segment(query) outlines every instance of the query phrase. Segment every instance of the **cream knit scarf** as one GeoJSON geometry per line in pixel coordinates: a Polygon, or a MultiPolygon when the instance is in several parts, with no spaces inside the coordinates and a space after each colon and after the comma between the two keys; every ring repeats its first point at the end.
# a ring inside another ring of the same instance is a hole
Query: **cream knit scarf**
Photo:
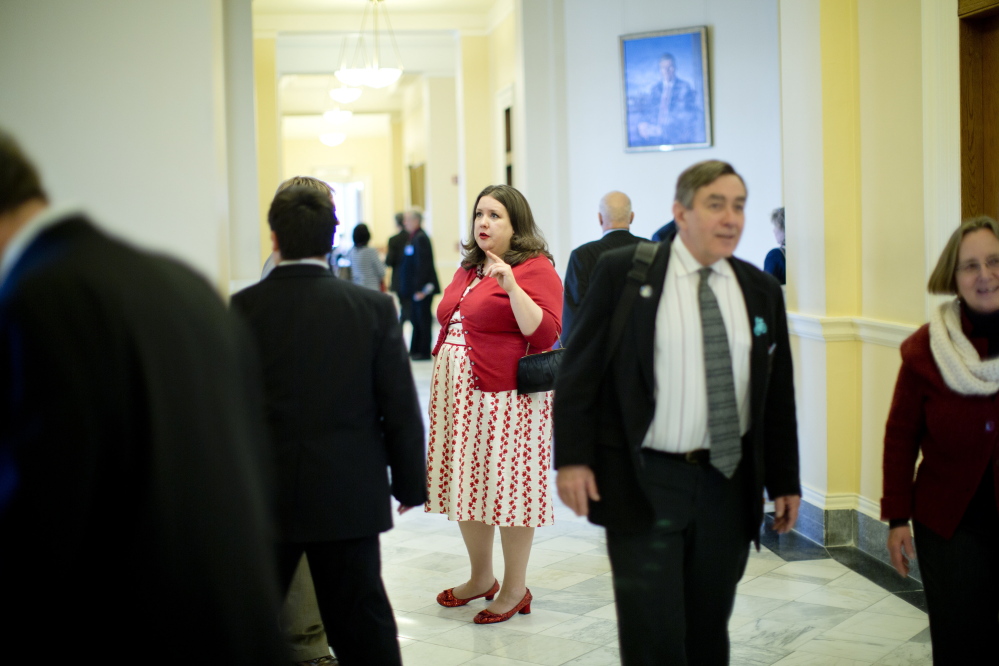
{"type": "Polygon", "coordinates": [[[932,312],[929,327],[931,351],[937,366],[948,387],[959,394],[966,395],[992,395],[999,392],[999,358],[981,361],[978,353],[962,330],[959,300],[955,299],[942,305],[932,312]]]}

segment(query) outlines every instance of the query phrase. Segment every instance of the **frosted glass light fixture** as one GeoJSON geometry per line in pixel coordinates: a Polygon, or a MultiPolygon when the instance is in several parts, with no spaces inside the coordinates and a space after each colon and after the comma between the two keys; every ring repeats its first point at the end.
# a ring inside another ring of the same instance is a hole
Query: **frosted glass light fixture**
{"type": "Polygon", "coordinates": [[[398,81],[403,71],[401,59],[384,0],[368,0],[362,18],[361,25],[354,47],[353,54],[349,61],[344,58],[349,37],[342,40],[340,66],[333,74],[345,85],[353,87],[364,86],[374,88],[386,87],[398,81]],[[381,67],[381,44],[382,34],[379,29],[380,16],[388,26],[388,33],[392,43],[397,67],[381,67]],[[372,17],[372,28],[365,34],[369,12],[372,17]],[[371,41],[371,51],[367,44],[371,41]]]}

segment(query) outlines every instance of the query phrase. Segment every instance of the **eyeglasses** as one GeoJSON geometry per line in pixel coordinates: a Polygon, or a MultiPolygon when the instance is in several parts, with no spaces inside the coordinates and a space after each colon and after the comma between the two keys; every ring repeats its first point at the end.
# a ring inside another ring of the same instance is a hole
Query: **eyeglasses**
{"type": "MultiPolygon", "coordinates": [[[[976,276],[980,273],[982,266],[977,260],[971,260],[958,265],[957,269],[957,273],[967,276],[976,276]]],[[[995,255],[988,257],[985,261],[985,269],[990,272],[999,271],[999,255],[995,255]]]]}

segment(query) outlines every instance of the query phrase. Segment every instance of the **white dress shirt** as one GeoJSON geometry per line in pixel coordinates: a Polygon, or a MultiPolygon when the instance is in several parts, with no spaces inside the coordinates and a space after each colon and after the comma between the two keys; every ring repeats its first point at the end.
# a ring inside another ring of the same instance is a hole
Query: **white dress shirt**
{"type": "MultiPolygon", "coordinates": [[[[679,453],[710,447],[702,331],[698,293],[700,278],[698,271],[702,266],[693,256],[678,236],[672,246],[661,299],[658,305],[655,324],[654,365],[656,407],[653,419],[642,446],[668,452],[679,453]]],[[[714,291],[725,326],[730,348],[741,436],[750,428],[749,394],[751,335],[743,294],[730,264],[724,258],[712,265],[709,284],[714,291]]]]}
{"type": "Polygon", "coordinates": [[[314,258],[302,258],[304,259],[292,260],[286,260],[282,259],[278,264],[278,266],[305,265],[313,265],[329,269],[330,265],[328,261],[324,259],[314,258]]]}

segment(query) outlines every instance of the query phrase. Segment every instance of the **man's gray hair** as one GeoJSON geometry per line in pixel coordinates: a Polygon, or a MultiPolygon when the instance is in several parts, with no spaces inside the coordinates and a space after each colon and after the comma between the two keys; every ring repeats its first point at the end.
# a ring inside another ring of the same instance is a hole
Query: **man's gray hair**
{"type": "Polygon", "coordinates": [[[748,193],[744,180],[729,163],[718,160],[707,160],[695,164],[689,167],[680,174],[676,186],[675,201],[679,202],[685,209],[692,209],[693,201],[697,190],[712,183],[722,176],[729,175],[734,175],[739,178],[748,193]]]}

